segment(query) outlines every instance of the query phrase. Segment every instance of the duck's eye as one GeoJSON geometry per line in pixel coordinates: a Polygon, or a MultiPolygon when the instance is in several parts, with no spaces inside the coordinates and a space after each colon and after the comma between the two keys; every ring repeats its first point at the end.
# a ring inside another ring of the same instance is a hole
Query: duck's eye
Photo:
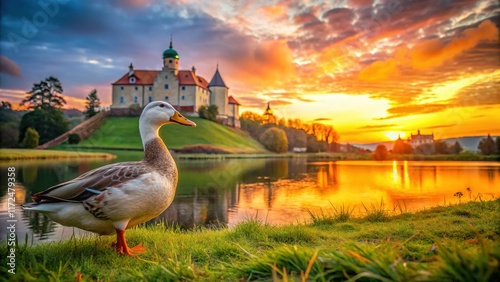
{"type": "Polygon", "coordinates": [[[164,104],[160,104],[159,107],[164,108],[166,106],[164,104]]]}

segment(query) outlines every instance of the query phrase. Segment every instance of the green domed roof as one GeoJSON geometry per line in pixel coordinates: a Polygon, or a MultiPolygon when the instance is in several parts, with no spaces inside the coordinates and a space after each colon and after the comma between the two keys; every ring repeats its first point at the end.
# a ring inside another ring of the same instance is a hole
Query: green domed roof
{"type": "Polygon", "coordinates": [[[170,43],[169,49],[166,49],[163,53],[163,58],[174,58],[178,59],[179,57],[179,56],[176,50],[174,50],[172,44],[172,40],[170,43]]]}

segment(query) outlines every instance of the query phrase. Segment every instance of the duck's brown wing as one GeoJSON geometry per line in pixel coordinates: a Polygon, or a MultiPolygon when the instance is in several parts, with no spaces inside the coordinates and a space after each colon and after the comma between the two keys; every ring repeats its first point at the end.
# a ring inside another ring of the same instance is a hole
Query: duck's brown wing
{"type": "Polygon", "coordinates": [[[124,162],[120,163],[107,165],[87,172],[74,179],[51,187],[46,190],[33,195],[32,200],[37,203],[48,202],[80,202],[85,200],[91,196],[96,194],[97,191],[103,191],[108,187],[114,187],[118,188],[125,183],[151,171],[147,167],[143,162],[124,162]],[[95,192],[87,190],[89,188],[95,192]]]}

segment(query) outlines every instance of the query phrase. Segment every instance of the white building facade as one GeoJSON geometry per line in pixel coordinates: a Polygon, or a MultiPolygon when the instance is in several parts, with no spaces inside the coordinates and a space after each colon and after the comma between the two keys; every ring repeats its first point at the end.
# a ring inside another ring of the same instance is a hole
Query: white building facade
{"type": "Polygon", "coordinates": [[[210,83],[202,77],[197,75],[195,67],[190,70],[179,70],[179,55],[170,42],[169,48],[163,52],[163,68],[160,70],[135,70],[131,63],[128,72],[112,84],[112,104],[110,108],[112,114],[119,115],[125,115],[129,113],[131,108],[142,108],[151,101],[162,100],[167,102],[186,115],[197,116],[197,110],[202,106],[217,105],[219,113],[219,118],[223,124],[235,127],[239,127],[239,104],[233,97],[228,95],[229,89],[222,78],[217,67],[214,75],[210,83]]]}

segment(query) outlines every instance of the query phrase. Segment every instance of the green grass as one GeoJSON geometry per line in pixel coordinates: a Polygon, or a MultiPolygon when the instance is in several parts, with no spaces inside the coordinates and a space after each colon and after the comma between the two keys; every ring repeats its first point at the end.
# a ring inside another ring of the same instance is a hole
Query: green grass
{"type": "MultiPolygon", "coordinates": [[[[267,152],[260,143],[253,139],[245,132],[241,130],[224,126],[204,119],[190,117],[190,119],[196,123],[198,127],[189,127],[175,124],[163,126],[160,131],[160,135],[170,149],[181,149],[187,146],[194,145],[212,145],[228,151],[238,153],[267,152]]],[[[138,117],[110,117],[105,121],[101,127],[97,130],[87,139],[79,143],[78,146],[68,146],[68,148],[105,148],[128,149],[142,149],[142,144],[138,127],[138,117]]]]}
{"type": "MultiPolygon", "coordinates": [[[[110,236],[79,238],[61,242],[28,246],[24,244],[16,246],[16,275],[1,273],[0,278],[10,281],[75,281],[76,276],[81,275],[83,281],[313,281],[432,281],[499,281],[500,275],[500,200],[485,202],[472,202],[456,206],[438,207],[413,214],[408,213],[387,217],[383,222],[351,217],[326,224],[306,224],[279,226],[271,226],[255,219],[250,219],[230,229],[211,230],[202,228],[184,230],[163,224],[136,228],[127,231],[127,238],[131,246],[142,242],[149,250],[139,257],[123,257],[115,254],[110,245],[114,238],[110,236]]],[[[0,246],[0,272],[6,271],[7,246],[0,246]]],[[[343,213],[349,213],[350,209],[345,208],[343,213]]]]}
{"type": "Polygon", "coordinates": [[[72,152],[52,150],[21,149],[0,149],[0,161],[16,160],[39,159],[64,159],[87,158],[114,158],[115,156],[111,154],[105,153],[78,152],[72,152]]]}

